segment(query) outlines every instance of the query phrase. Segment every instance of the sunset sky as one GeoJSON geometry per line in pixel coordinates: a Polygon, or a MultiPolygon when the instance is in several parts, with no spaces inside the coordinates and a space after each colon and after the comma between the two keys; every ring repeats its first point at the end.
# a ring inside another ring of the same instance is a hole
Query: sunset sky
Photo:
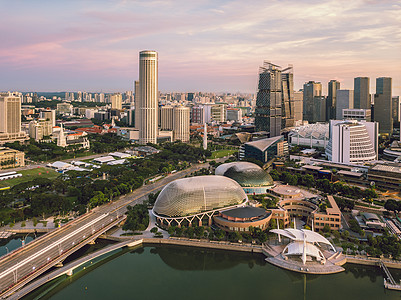
{"type": "Polygon", "coordinates": [[[256,92],[258,68],[265,59],[282,66],[293,65],[295,88],[299,89],[306,80],[322,81],[325,93],[329,79],[341,80],[342,88],[353,89],[353,77],[366,76],[371,78],[371,91],[374,92],[376,77],[393,77],[393,95],[401,95],[401,1],[371,0],[296,0],[272,1],[268,0],[206,1],[202,0],[88,1],[82,0],[56,1],[0,0],[1,21],[0,32],[1,39],[0,48],[0,90],[39,91],[79,91],[105,92],[124,91],[132,89],[132,81],[138,78],[138,52],[145,49],[157,50],[159,54],[159,89],[163,92],[173,91],[256,92]]]}

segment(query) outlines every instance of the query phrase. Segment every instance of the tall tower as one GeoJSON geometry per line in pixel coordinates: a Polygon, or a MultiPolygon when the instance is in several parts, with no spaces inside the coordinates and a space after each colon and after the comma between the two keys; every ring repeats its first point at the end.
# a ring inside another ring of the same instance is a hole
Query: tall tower
{"type": "Polygon", "coordinates": [[[138,114],[140,115],[139,120],[139,144],[157,143],[158,127],[158,55],[156,51],[145,50],[140,52],[139,57],[139,91],[140,99],[138,108],[139,108],[138,114]]]}
{"type": "Polygon", "coordinates": [[[112,95],[111,98],[111,105],[112,109],[117,109],[121,110],[122,108],[122,95],[119,93],[112,95]]]}
{"type": "Polygon", "coordinates": [[[16,141],[17,140],[22,141],[27,139],[27,136],[25,132],[21,131],[21,98],[18,94],[9,92],[7,93],[0,93],[0,145],[4,143],[16,141]]]}
{"type": "Polygon", "coordinates": [[[314,106],[315,102],[316,102],[314,98],[322,96],[322,86],[320,82],[310,81],[306,83],[305,83],[303,87],[304,87],[303,92],[303,120],[305,120],[309,122],[315,122],[318,118],[318,116],[314,115],[314,110],[315,112],[314,106]]]}
{"type": "Polygon", "coordinates": [[[281,103],[282,111],[282,128],[294,126],[294,116],[295,106],[294,99],[293,76],[293,68],[291,64],[289,67],[283,70],[281,75],[282,85],[282,105],[281,103]]]}
{"type": "Polygon", "coordinates": [[[281,71],[280,67],[269,62],[265,61],[262,67],[260,67],[259,74],[259,80],[255,114],[255,125],[257,131],[268,131],[271,137],[279,136],[281,133],[281,123],[282,119],[281,106],[282,102],[281,83],[281,71]]]}
{"type": "Polygon", "coordinates": [[[139,129],[140,118],[139,109],[140,97],[139,80],[135,81],[134,82],[134,100],[135,112],[134,123],[135,127],[139,129]]]}
{"type": "Polygon", "coordinates": [[[20,97],[16,96],[11,93],[4,93],[0,95],[0,132],[12,134],[19,133],[21,130],[21,101],[20,97]]]}
{"type": "Polygon", "coordinates": [[[379,132],[382,133],[391,134],[393,130],[392,105],[392,78],[386,77],[381,77],[376,79],[376,93],[374,96],[374,120],[379,123],[379,132]]]}
{"type": "Polygon", "coordinates": [[[370,86],[370,81],[369,77],[356,77],[358,78],[354,78],[354,107],[358,109],[370,109],[371,107],[370,86]]]}
{"type": "Polygon", "coordinates": [[[179,106],[175,107],[174,108],[174,116],[173,137],[174,141],[179,140],[182,142],[186,143],[190,141],[190,111],[189,107],[179,106]]]}
{"type": "Polygon", "coordinates": [[[336,115],[336,110],[337,92],[340,88],[340,82],[336,80],[331,80],[328,84],[328,94],[326,102],[327,109],[326,110],[326,117],[327,121],[331,120],[335,120],[339,118],[341,118],[340,117],[336,115]]]}

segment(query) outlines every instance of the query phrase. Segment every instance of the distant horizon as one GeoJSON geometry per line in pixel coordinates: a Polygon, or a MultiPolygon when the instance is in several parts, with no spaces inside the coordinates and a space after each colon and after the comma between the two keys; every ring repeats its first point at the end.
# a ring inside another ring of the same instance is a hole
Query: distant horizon
{"type": "Polygon", "coordinates": [[[2,4],[2,24],[0,32],[5,42],[0,45],[0,67],[1,71],[0,90],[24,90],[48,92],[61,91],[96,91],[119,92],[133,89],[133,81],[138,79],[138,60],[139,52],[146,49],[153,49],[159,53],[159,90],[180,92],[197,91],[220,93],[257,93],[258,68],[267,60],[284,68],[291,63],[294,67],[294,90],[299,90],[308,81],[322,82],[323,94],[327,95],[327,83],[334,79],[341,82],[341,89],[353,89],[353,78],[362,76],[371,78],[370,94],[375,94],[375,78],[380,77],[391,77],[393,81],[393,96],[401,96],[401,5],[400,1],[358,0],[353,1],[337,0],[292,0],[276,1],[250,0],[245,3],[241,0],[201,1],[168,0],[130,1],[126,0],[100,1],[10,1],[0,0],[2,4]]]}

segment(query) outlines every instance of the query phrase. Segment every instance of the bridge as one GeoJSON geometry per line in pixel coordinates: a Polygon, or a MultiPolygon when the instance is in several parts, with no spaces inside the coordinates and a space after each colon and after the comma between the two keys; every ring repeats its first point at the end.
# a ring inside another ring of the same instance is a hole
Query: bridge
{"type": "Polygon", "coordinates": [[[187,169],[168,176],[150,185],[143,186],[132,193],[121,197],[117,200],[96,208],[90,212],[70,222],[65,225],[46,234],[24,246],[4,256],[0,260],[0,297],[5,298],[10,296],[25,285],[45,272],[54,266],[59,265],[70,255],[85,245],[92,242],[99,236],[125,219],[125,215],[126,207],[143,201],[148,194],[159,190],[171,181],[184,177],[189,174],[202,168],[206,164],[199,164],[187,169]]]}
{"type": "Polygon", "coordinates": [[[87,255],[76,260],[47,274],[39,278],[28,284],[13,294],[7,299],[12,300],[16,300],[21,298],[43,285],[52,280],[65,274],[69,276],[73,275],[73,271],[80,266],[98,257],[102,256],[106,254],[125,247],[133,247],[142,244],[142,240],[128,240],[126,241],[111,245],[95,252],[87,255]]]}

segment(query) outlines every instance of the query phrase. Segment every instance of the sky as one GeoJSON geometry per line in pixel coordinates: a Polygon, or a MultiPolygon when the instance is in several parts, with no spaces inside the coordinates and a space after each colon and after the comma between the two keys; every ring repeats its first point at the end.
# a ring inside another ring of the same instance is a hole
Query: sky
{"type": "Polygon", "coordinates": [[[242,0],[225,1],[213,0],[147,0],[143,1],[79,0],[58,1],[30,0],[0,0],[1,17],[0,22],[0,91],[65,91],[112,92],[132,90],[133,81],[138,79],[138,55],[141,50],[156,50],[159,54],[159,90],[163,92],[177,91],[182,92],[256,92],[259,66],[266,60],[283,67],[293,64],[295,90],[302,88],[303,83],[311,80],[323,82],[323,92],[327,91],[327,82],[332,79],[340,80],[342,88],[353,89],[353,77],[366,76],[371,77],[371,93],[375,92],[375,77],[393,77],[393,95],[401,95],[401,1],[373,0],[242,0]]]}

